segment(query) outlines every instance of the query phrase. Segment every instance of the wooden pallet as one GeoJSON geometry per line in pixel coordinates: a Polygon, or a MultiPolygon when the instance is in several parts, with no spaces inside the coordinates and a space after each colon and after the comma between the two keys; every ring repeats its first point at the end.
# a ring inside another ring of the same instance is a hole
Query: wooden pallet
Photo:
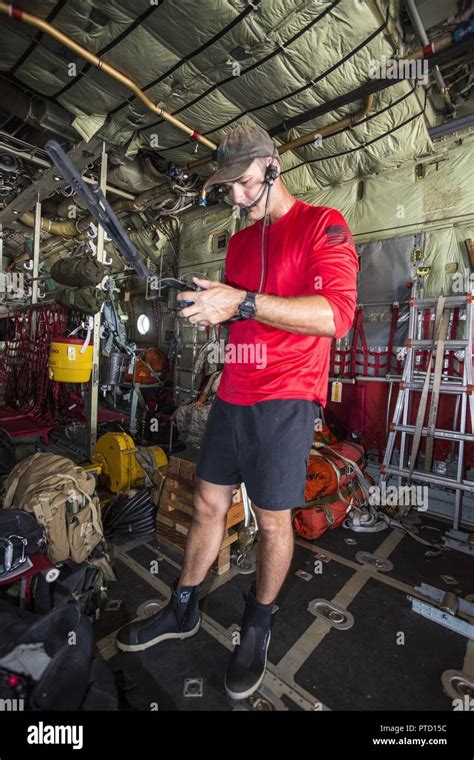
{"type": "MultiPolygon", "coordinates": [[[[156,524],[158,541],[184,554],[187,537],[192,520],[195,483],[195,464],[177,457],[171,457],[167,476],[160,493],[160,489],[153,489],[152,498],[158,506],[156,524]]],[[[226,526],[224,536],[218,556],[211,570],[219,575],[229,570],[231,545],[238,539],[238,532],[237,527],[244,519],[244,511],[239,488],[233,497],[233,501],[226,517],[226,526]]]]}
{"type": "MultiPolygon", "coordinates": [[[[181,482],[183,481],[194,490],[195,480],[195,463],[187,460],[181,459],[176,456],[172,456],[169,461],[167,472],[168,479],[176,479],[181,482]]],[[[233,503],[242,503],[242,498],[241,490],[239,487],[233,497],[233,503]]]]}

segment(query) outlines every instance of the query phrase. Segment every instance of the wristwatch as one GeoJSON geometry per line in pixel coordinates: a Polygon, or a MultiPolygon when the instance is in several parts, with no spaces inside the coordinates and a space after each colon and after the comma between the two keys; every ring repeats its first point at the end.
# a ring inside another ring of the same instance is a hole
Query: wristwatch
{"type": "Polygon", "coordinates": [[[253,318],[256,313],[256,308],[255,293],[247,292],[244,301],[239,305],[238,310],[241,318],[246,319],[253,318]]]}

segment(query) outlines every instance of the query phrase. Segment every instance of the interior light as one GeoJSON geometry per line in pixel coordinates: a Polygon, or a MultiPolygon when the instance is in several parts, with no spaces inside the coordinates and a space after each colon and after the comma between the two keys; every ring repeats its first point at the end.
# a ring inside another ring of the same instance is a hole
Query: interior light
{"type": "Polygon", "coordinates": [[[144,335],[148,333],[150,328],[150,321],[148,316],[142,313],[137,320],[137,329],[140,334],[144,335]]]}

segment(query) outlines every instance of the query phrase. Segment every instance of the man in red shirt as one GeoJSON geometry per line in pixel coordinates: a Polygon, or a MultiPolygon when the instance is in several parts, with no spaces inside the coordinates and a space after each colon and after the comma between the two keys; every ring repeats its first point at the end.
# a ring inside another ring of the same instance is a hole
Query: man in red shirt
{"type": "Polygon", "coordinates": [[[303,505],[307,465],[319,408],[326,403],[331,341],[348,333],[355,313],[358,259],[350,232],[343,216],[335,209],[312,206],[294,198],[282,182],[276,148],[267,132],[256,127],[238,126],[221,142],[217,155],[218,171],[205,183],[205,189],[217,184],[228,188],[231,200],[253,224],[232,235],[227,252],[225,284],[194,278],[202,291],[181,293],[179,299],[194,302],[180,312],[191,324],[214,325],[231,320],[222,378],[208,418],[196,468],[197,482],[192,526],[189,533],[181,577],[166,608],[148,621],[132,623],[119,633],[117,643],[124,651],[140,651],[167,638],[185,638],[196,634],[200,623],[198,605],[200,587],[220,548],[233,489],[244,482],[256,516],[259,530],[257,580],[247,599],[238,646],[233,650],[225,681],[226,692],[234,699],[248,698],[263,681],[270,635],[271,610],[290,566],[293,550],[291,509],[303,505]]]}

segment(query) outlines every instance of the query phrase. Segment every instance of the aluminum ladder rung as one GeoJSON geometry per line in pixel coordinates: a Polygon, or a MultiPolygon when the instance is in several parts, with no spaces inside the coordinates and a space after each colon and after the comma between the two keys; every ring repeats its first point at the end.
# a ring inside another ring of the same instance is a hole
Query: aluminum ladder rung
{"type": "MultiPolygon", "coordinates": [[[[458,296],[449,296],[445,298],[445,308],[453,308],[465,306],[472,301],[471,293],[458,296]]],[[[432,298],[423,298],[409,297],[408,304],[416,309],[425,309],[429,307],[436,307],[438,301],[438,297],[432,298]]]]}
{"type": "MultiPolygon", "coordinates": [[[[422,348],[431,349],[432,345],[432,339],[408,339],[406,343],[406,347],[411,348],[422,348]]],[[[459,340],[446,340],[445,343],[444,351],[451,350],[455,350],[465,348],[470,342],[466,339],[461,339],[459,340]]],[[[435,345],[433,351],[435,355],[437,350],[437,345],[435,345]]]]}
{"type": "MultiPolygon", "coordinates": [[[[459,432],[440,429],[434,429],[434,436],[436,437],[454,441],[465,441],[474,442],[474,434],[463,433],[459,432]]],[[[390,428],[391,430],[399,432],[409,433],[413,434],[415,429],[415,425],[408,425],[393,423],[391,423],[390,428]]],[[[423,427],[422,430],[421,435],[426,437],[428,433],[427,427],[423,427]]]]}
{"type": "MultiPolygon", "coordinates": [[[[465,393],[470,393],[471,389],[467,386],[459,384],[448,383],[446,384],[441,384],[440,389],[441,393],[451,394],[455,395],[465,393]]],[[[408,389],[422,392],[423,386],[423,381],[415,382],[417,381],[401,381],[403,384],[402,389],[408,389]]],[[[433,387],[433,383],[430,383],[429,388],[429,392],[431,392],[433,387]]]]}
{"type": "MultiPolygon", "coordinates": [[[[470,481],[464,480],[460,482],[453,478],[440,476],[434,474],[430,472],[421,472],[418,470],[414,470],[411,476],[411,480],[417,480],[421,482],[442,486],[455,489],[460,489],[467,492],[474,493],[474,481],[470,481]]],[[[409,468],[398,468],[388,465],[382,465],[381,470],[382,475],[388,474],[400,476],[410,480],[409,472],[409,468]]]]}

